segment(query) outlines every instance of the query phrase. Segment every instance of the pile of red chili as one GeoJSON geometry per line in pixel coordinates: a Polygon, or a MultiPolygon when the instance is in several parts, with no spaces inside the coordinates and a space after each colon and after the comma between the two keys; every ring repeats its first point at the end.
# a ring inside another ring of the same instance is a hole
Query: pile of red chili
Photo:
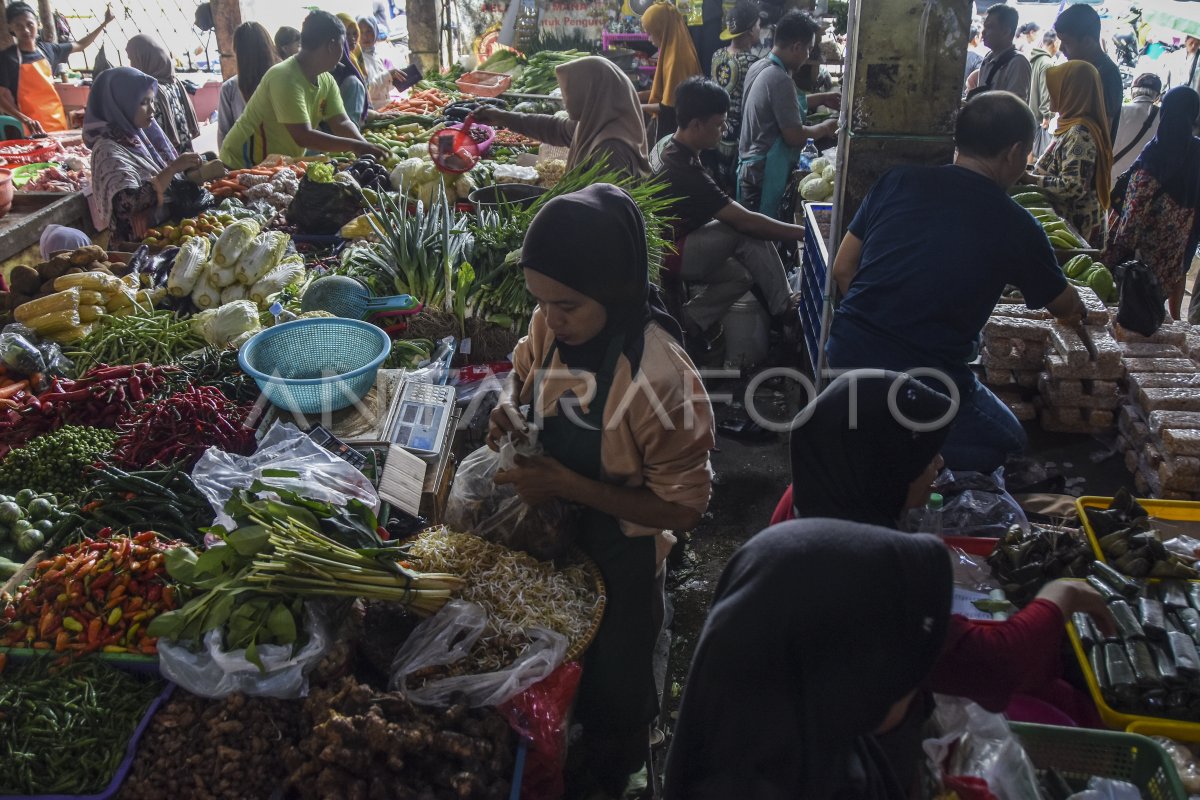
{"type": "Polygon", "coordinates": [[[22,586],[0,614],[0,645],[47,650],[68,654],[90,652],[156,654],[156,639],[145,636],[148,625],[156,615],[179,607],[164,564],[164,552],[181,543],[162,541],[155,532],[143,532],[132,537],[111,535],[107,529],[94,538],[66,546],[59,555],[39,563],[30,581],[22,586]]]}
{"type": "Polygon", "coordinates": [[[244,455],[253,452],[255,445],[254,430],[244,424],[253,407],[232,402],[219,389],[209,386],[190,386],[163,399],[148,402],[130,410],[117,424],[121,436],[112,452],[115,462],[129,469],[143,469],[182,463],[189,469],[207,448],[215,446],[228,452],[244,455]]]}
{"type": "Polygon", "coordinates": [[[95,427],[115,427],[122,414],[130,408],[167,388],[170,376],[176,369],[143,364],[94,368],[76,380],[53,378],[45,390],[37,393],[23,391],[0,401],[0,435],[1,455],[11,447],[21,446],[33,438],[68,424],[82,424],[95,427]]]}

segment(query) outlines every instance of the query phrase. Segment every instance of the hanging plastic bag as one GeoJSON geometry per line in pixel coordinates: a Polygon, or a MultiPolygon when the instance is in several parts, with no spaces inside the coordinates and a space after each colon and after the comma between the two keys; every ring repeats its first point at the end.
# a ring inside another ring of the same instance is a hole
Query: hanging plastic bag
{"type": "Polygon", "coordinates": [[[573,661],[561,665],[548,677],[496,708],[517,733],[529,741],[529,748],[520,790],[522,800],[558,800],[564,793],[564,768],[568,738],[568,716],[583,672],[580,662],[573,661]]]}
{"type": "Polygon", "coordinates": [[[536,440],[536,429],[531,429],[529,440],[516,442],[510,434],[505,436],[497,453],[484,446],[467,456],[459,467],[447,504],[444,520],[449,527],[474,533],[482,538],[531,555],[542,560],[550,560],[565,554],[571,543],[571,533],[577,513],[573,506],[559,500],[552,500],[535,507],[526,504],[511,485],[496,485],[495,480],[496,473],[515,467],[517,456],[535,457],[543,454],[543,450],[536,440]]]}
{"type": "Polygon", "coordinates": [[[216,524],[232,529],[236,524],[223,510],[234,490],[248,488],[257,480],[295,492],[311,499],[343,506],[353,497],[371,506],[377,513],[380,506],[379,498],[370,480],[346,461],[324,449],[292,424],[276,422],[263,437],[255,453],[248,456],[240,456],[211,447],[197,461],[192,473],[193,482],[210,503],[216,514],[216,524]]]}
{"type": "Polygon", "coordinates": [[[450,665],[466,657],[487,627],[487,612],[477,604],[452,599],[437,613],[420,624],[412,633],[393,661],[389,688],[400,692],[413,702],[423,705],[450,707],[452,695],[463,693],[471,707],[497,706],[550,675],[564,660],[568,643],[566,637],[558,633],[540,628],[528,629],[530,644],[512,665],[499,671],[430,680],[417,689],[407,686],[408,677],[428,669],[450,665]]]}
{"type": "Polygon", "coordinates": [[[944,496],[941,530],[943,535],[1001,538],[1014,524],[1026,532],[1030,529],[1028,519],[1018,503],[1006,490],[1003,467],[990,474],[944,470],[936,480],[932,489],[944,496]]]}
{"type": "Polygon", "coordinates": [[[205,634],[202,650],[194,652],[181,645],[162,640],[158,642],[159,669],[164,677],[196,695],[212,698],[222,698],[238,691],[248,695],[288,699],[304,698],[308,692],[307,673],[318,664],[333,640],[325,625],[309,605],[306,609],[306,630],[309,638],[303,647],[293,655],[293,645],[263,644],[256,649],[265,671],[247,659],[245,649],[227,652],[222,649],[222,630],[218,628],[205,634]]]}
{"type": "Polygon", "coordinates": [[[1145,336],[1152,336],[1166,320],[1165,300],[1166,296],[1160,281],[1153,271],[1141,261],[1134,260],[1123,263],[1114,270],[1119,283],[1119,303],[1117,322],[1121,327],[1145,336]]]}

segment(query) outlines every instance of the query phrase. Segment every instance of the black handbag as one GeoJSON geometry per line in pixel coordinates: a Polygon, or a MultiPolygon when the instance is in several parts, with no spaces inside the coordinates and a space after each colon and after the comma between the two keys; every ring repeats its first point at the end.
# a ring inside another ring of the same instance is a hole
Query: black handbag
{"type": "Polygon", "coordinates": [[[1120,292],[1117,322],[1121,327],[1144,336],[1152,336],[1166,320],[1165,293],[1158,278],[1148,266],[1138,260],[1131,260],[1120,265],[1114,270],[1120,287],[1120,292]]]}

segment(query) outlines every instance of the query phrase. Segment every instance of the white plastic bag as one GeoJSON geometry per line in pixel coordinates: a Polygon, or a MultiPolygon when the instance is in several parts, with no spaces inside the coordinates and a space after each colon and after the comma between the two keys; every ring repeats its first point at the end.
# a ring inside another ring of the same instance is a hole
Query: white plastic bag
{"type": "Polygon", "coordinates": [[[447,504],[444,521],[450,528],[474,533],[482,538],[531,555],[542,560],[551,560],[564,554],[571,544],[570,537],[576,512],[571,505],[555,499],[534,508],[526,504],[511,485],[497,485],[494,480],[497,473],[514,467],[516,456],[536,457],[543,454],[534,429],[529,441],[514,442],[510,433],[501,442],[499,452],[482,447],[468,455],[459,466],[447,504]]]}
{"type": "Polygon", "coordinates": [[[923,747],[935,777],[941,782],[947,775],[980,778],[986,782],[990,791],[1000,800],[1041,800],[1034,766],[1003,716],[989,712],[976,704],[964,699],[938,695],[934,721],[943,734],[940,738],[925,740],[923,747]]]}
{"type": "Polygon", "coordinates": [[[248,660],[245,649],[227,652],[222,649],[222,630],[218,628],[207,633],[203,641],[203,649],[194,652],[181,645],[163,640],[158,641],[159,668],[164,677],[196,695],[212,698],[222,698],[238,691],[247,695],[289,699],[304,698],[308,693],[308,672],[317,665],[331,643],[331,637],[312,609],[306,608],[307,643],[293,656],[293,645],[263,644],[256,649],[266,672],[248,660]]]}
{"type": "Polygon", "coordinates": [[[344,506],[351,498],[360,499],[378,512],[380,505],[379,498],[370,480],[346,461],[324,449],[290,423],[276,422],[263,437],[255,453],[249,456],[238,456],[213,447],[205,451],[197,462],[192,473],[193,482],[210,503],[216,514],[216,524],[232,529],[235,523],[223,510],[236,489],[247,489],[256,479],[295,492],[310,499],[344,506]],[[276,474],[264,475],[264,471],[289,471],[298,473],[297,477],[283,476],[276,474]]]}
{"type": "Polygon", "coordinates": [[[1128,782],[1092,777],[1086,790],[1073,795],[1067,800],[1142,800],[1142,793],[1138,787],[1128,782]]]}
{"type": "Polygon", "coordinates": [[[407,676],[427,668],[452,664],[466,657],[487,626],[487,613],[482,607],[466,601],[451,600],[437,614],[420,623],[394,658],[389,686],[417,704],[447,707],[451,705],[450,696],[461,691],[471,707],[496,706],[512,698],[551,674],[565,659],[568,643],[566,637],[556,632],[538,628],[529,629],[531,644],[511,666],[501,671],[431,680],[418,689],[407,688],[407,676]]]}

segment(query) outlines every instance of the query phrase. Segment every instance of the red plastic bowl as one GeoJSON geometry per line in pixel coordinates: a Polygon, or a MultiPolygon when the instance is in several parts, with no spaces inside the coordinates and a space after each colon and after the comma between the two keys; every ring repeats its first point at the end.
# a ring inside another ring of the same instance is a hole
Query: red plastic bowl
{"type": "MultiPolygon", "coordinates": [[[[472,129],[481,129],[487,132],[488,135],[486,139],[476,142],[480,157],[485,157],[490,150],[496,137],[496,130],[490,126],[472,122],[472,129]]],[[[463,127],[461,123],[458,123],[446,126],[446,129],[453,130],[459,130],[463,127]]]]}
{"type": "Polygon", "coordinates": [[[19,166],[44,162],[61,149],[59,144],[55,139],[48,138],[44,139],[24,139],[0,141],[0,156],[10,165],[19,166]]]}

